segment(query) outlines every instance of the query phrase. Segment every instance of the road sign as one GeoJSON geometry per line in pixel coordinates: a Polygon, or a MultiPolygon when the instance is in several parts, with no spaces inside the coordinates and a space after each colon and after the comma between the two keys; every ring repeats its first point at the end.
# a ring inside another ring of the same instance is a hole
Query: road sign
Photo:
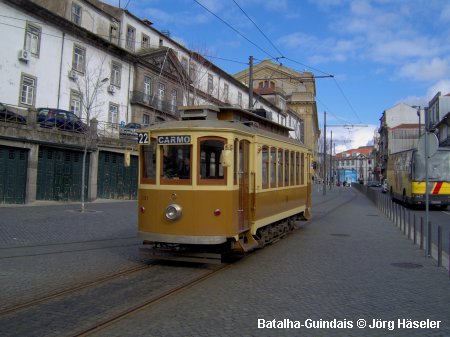
{"type": "Polygon", "coordinates": [[[428,157],[429,157],[433,156],[436,152],[439,146],[439,142],[437,137],[434,133],[430,133],[426,132],[419,138],[418,146],[418,150],[419,152],[424,154],[428,151],[428,157]],[[425,138],[428,137],[427,139],[425,138]],[[427,150],[426,148],[427,145],[427,150]]]}

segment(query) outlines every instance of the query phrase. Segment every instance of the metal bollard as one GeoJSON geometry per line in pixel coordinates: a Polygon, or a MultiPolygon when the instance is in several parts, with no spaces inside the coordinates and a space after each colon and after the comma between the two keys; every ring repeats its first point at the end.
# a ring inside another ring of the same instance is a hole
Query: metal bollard
{"type": "Polygon", "coordinates": [[[432,225],[431,221],[428,222],[427,235],[427,257],[432,257],[432,245],[431,247],[432,241],[432,225]]]}
{"type": "Polygon", "coordinates": [[[424,242],[423,233],[423,217],[421,217],[420,224],[420,248],[422,251],[423,247],[423,240],[424,242]]]}
{"type": "Polygon", "coordinates": [[[408,211],[408,239],[411,239],[411,211],[408,211]]]}
{"type": "Polygon", "coordinates": [[[416,216],[414,213],[413,216],[413,241],[415,245],[417,243],[416,236],[416,216]]]}
{"type": "Polygon", "coordinates": [[[406,209],[407,208],[403,207],[403,234],[406,234],[406,209]]]}
{"type": "Polygon", "coordinates": [[[438,237],[438,257],[437,262],[439,267],[443,266],[442,265],[442,232],[441,227],[442,226],[438,225],[438,233],[437,231],[438,237]]]}

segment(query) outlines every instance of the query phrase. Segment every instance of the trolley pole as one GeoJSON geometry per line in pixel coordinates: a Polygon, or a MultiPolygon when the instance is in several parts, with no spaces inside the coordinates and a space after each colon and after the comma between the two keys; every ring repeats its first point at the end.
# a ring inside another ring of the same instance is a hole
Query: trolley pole
{"type": "Polygon", "coordinates": [[[326,154],[327,150],[326,152],[326,111],[324,111],[324,146],[323,169],[323,194],[325,197],[326,193],[326,154]]]}

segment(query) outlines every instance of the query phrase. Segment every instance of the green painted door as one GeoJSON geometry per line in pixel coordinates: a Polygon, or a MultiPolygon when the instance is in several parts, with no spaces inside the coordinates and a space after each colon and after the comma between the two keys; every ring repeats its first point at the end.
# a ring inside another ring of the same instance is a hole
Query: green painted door
{"type": "MultiPolygon", "coordinates": [[[[38,155],[37,190],[37,200],[73,201],[81,201],[82,169],[83,152],[79,151],[68,150],[45,147],[40,147],[38,155]]],[[[87,154],[85,169],[85,187],[84,189],[85,197],[87,197],[87,192],[89,168],[89,154],[87,154]]]]}
{"type": "Polygon", "coordinates": [[[17,148],[0,146],[0,203],[22,204],[25,203],[26,190],[28,149],[21,149],[17,148]]]}
{"type": "Polygon", "coordinates": [[[138,163],[138,156],[131,156],[130,167],[124,167],[124,155],[119,153],[107,152],[100,152],[99,156],[97,190],[97,198],[114,199],[137,199],[138,163]]]}

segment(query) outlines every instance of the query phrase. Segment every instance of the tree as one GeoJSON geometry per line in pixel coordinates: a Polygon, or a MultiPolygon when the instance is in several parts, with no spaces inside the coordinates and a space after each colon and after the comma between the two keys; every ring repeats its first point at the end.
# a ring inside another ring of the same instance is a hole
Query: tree
{"type": "Polygon", "coordinates": [[[86,119],[87,130],[84,139],[84,147],[82,163],[81,201],[81,212],[85,212],[85,178],[87,151],[92,142],[93,138],[97,136],[90,130],[91,123],[91,119],[98,116],[97,108],[103,106],[104,102],[98,100],[98,95],[102,92],[104,87],[109,79],[105,74],[104,69],[106,56],[99,61],[100,65],[99,67],[98,64],[94,65],[87,59],[84,71],[84,75],[77,76],[75,81],[80,97],[81,109],[79,118],[86,119]]]}

